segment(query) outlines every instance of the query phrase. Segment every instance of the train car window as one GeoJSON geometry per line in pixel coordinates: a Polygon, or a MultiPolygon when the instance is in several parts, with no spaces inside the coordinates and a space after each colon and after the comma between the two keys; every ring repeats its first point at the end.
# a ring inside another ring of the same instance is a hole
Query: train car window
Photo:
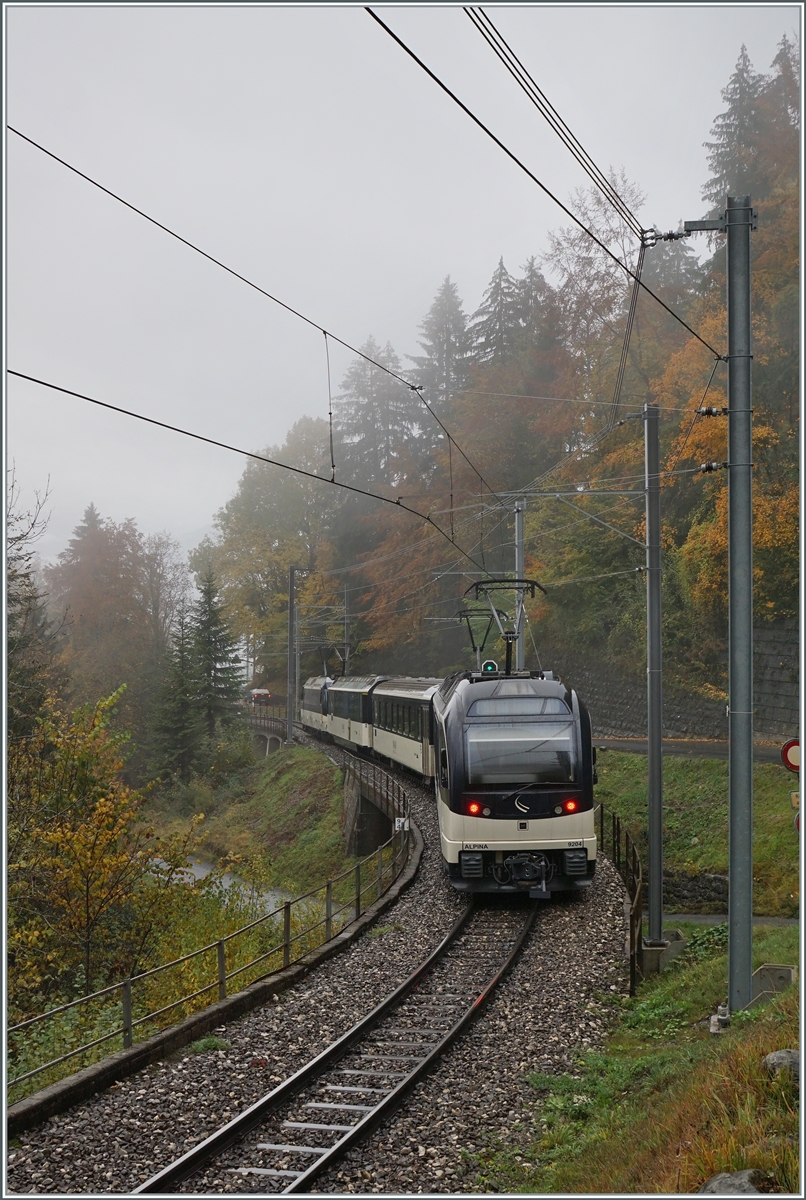
{"type": "Polygon", "coordinates": [[[575,743],[575,725],[573,721],[544,720],[539,722],[497,722],[493,724],[470,724],[465,727],[468,784],[472,787],[481,785],[564,784],[575,782],[577,774],[575,743]]]}
{"type": "Polygon", "coordinates": [[[348,693],[349,703],[349,715],[350,719],[357,722],[361,722],[361,697],[360,693],[348,693]]]}
{"type": "Polygon", "coordinates": [[[511,698],[493,698],[474,701],[467,713],[469,717],[509,716],[565,715],[570,711],[562,699],[554,697],[540,697],[533,695],[523,695],[511,698]]]}

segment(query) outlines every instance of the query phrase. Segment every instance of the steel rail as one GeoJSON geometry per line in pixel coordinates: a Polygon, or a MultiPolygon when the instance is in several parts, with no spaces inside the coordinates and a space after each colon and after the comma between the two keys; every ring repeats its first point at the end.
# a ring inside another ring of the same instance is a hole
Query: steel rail
{"type": "MultiPolygon", "coordinates": [[[[133,1194],[171,1194],[177,1186],[243,1138],[273,1113],[325,1074],[363,1042],[381,1021],[408,998],[432,967],[444,958],[477,909],[471,901],[440,943],[406,980],[350,1030],[285,1081],[238,1116],[141,1185],[133,1194]]],[[[482,1009],[495,988],[514,962],[534,922],[538,905],[532,905],[518,935],[492,976],[470,1004],[463,1002],[463,1013],[449,1028],[436,1031],[441,1035],[433,1042],[414,1043],[429,1051],[424,1055],[410,1054],[411,1067],[402,1071],[371,1071],[372,1075],[384,1074],[402,1078],[392,1089],[383,1089],[383,1097],[378,1104],[359,1105],[350,1113],[363,1112],[362,1118],[354,1125],[324,1127],[344,1133],[332,1147],[318,1147],[316,1161],[303,1171],[287,1171],[245,1167],[233,1168],[239,1173],[251,1173],[290,1178],[284,1193],[304,1192],[309,1184],[395,1109],[409,1090],[434,1064],[465,1027],[482,1009]]],[[[306,1154],[310,1148],[288,1146],[288,1151],[306,1154]]],[[[400,1066],[404,1059],[394,1054],[395,1065],[400,1066]]],[[[426,1032],[415,1027],[412,1032],[426,1032]]],[[[378,1063],[386,1060],[378,1056],[378,1063]]]]}
{"type": "Polygon", "coordinates": [[[487,1002],[491,994],[515,961],[532,927],[537,911],[537,903],[533,903],[519,935],[506,958],[493,977],[474,1001],[425,1058],[415,1065],[414,1069],[339,1141],[284,1189],[284,1194],[288,1194],[308,1191],[308,1185],[343,1156],[350,1147],[367,1135],[393,1113],[421,1077],[425,1075],[470,1022],[478,1015],[487,1002]]]}

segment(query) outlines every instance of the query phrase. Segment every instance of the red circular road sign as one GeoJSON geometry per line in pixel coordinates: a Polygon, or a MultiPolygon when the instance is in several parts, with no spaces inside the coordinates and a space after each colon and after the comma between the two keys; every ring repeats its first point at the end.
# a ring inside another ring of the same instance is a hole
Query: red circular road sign
{"type": "Polygon", "coordinates": [[[800,756],[799,738],[789,740],[781,747],[781,756],[784,766],[791,771],[799,774],[800,756]]]}

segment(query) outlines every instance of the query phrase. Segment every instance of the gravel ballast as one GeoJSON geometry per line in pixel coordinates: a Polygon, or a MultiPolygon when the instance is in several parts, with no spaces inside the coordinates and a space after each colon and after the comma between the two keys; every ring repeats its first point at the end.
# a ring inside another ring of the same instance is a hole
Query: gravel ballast
{"type": "MultiPolygon", "coordinates": [[[[438,830],[432,791],[401,775],[426,845],[419,874],[407,891],[349,949],[313,970],[304,981],[271,1003],[215,1031],[231,1048],[195,1054],[185,1051],[147,1069],[23,1135],[8,1153],[7,1190],[14,1194],[89,1194],[129,1192],[261,1097],[352,1026],[411,973],[447,932],[466,902],[441,875],[438,830]]],[[[609,862],[600,860],[592,888],[569,901],[553,902],[541,910],[526,949],[483,1014],[387,1124],[314,1185],[315,1190],[339,1193],[478,1192],[473,1152],[497,1139],[527,1142],[531,1129],[527,1072],[567,1070],[576,1049],[602,1041],[612,1009],[594,997],[608,990],[626,994],[624,895],[622,884],[609,862]]],[[[328,746],[328,755],[340,760],[342,751],[328,746]]]]}

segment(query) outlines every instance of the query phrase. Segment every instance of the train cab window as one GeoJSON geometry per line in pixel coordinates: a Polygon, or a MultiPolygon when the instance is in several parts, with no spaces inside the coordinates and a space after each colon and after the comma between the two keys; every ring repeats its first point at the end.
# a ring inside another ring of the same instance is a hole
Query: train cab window
{"type": "Polygon", "coordinates": [[[468,717],[494,716],[536,716],[568,714],[568,707],[562,699],[555,697],[538,697],[533,694],[507,698],[497,697],[475,701],[468,710],[468,717]]]}
{"type": "Polygon", "coordinates": [[[465,727],[468,785],[473,786],[485,785],[515,786],[529,783],[563,785],[575,782],[577,775],[575,724],[570,720],[555,719],[468,723],[465,727]]]}

